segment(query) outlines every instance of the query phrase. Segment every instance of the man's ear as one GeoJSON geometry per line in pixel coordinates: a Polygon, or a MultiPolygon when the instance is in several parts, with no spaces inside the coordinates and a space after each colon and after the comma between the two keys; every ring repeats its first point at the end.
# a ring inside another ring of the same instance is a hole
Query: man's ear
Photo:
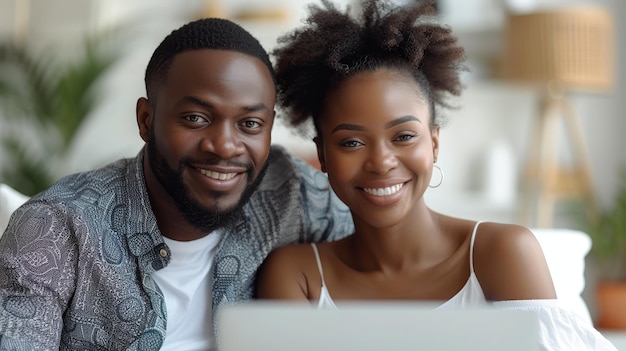
{"type": "Polygon", "coordinates": [[[145,98],[142,97],[137,100],[136,109],[136,116],[137,124],[139,129],[139,133],[144,142],[148,142],[149,139],[150,129],[152,126],[153,115],[153,111],[151,103],[145,98]]]}
{"type": "Polygon", "coordinates": [[[438,158],[439,146],[439,135],[440,127],[436,127],[432,129],[431,134],[431,138],[433,146],[433,157],[434,163],[436,163],[438,158]]]}
{"type": "Polygon", "coordinates": [[[324,152],[323,144],[320,138],[318,137],[314,137],[313,140],[315,142],[316,146],[318,159],[320,163],[320,167],[322,172],[326,172],[326,168],[324,152]]]}

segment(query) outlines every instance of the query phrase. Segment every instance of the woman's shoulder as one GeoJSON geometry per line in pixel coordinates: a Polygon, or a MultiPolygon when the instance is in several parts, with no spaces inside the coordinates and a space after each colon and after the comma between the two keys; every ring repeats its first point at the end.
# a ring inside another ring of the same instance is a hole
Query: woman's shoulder
{"type": "Polygon", "coordinates": [[[516,224],[482,221],[476,223],[475,227],[476,233],[476,243],[485,249],[492,250],[509,250],[518,251],[521,247],[520,245],[524,246],[528,245],[533,246],[538,245],[538,241],[532,232],[526,227],[516,224]]]}
{"type": "Polygon", "coordinates": [[[308,256],[313,256],[313,249],[311,243],[297,243],[295,244],[291,244],[274,249],[268,256],[265,261],[266,262],[274,261],[280,263],[284,261],[294,263],[301,262],[305,262],[310,260],[308,256]]]}
{"type": "Polygon", "coordinates": [[[270,253],[263,263],[264,269],[270,269],[273,271],[281,271],[286,272],[291,271],[295,271],[308,274],[312,271],[318,272],[318,266],[317,259],[324,255],[326,248],[332,246],[332,242],[322,242],[318,243],[304,243],[292,244],[275,249],[270,253]]]}
{"type": "Polygon", "coordinates": [[[293,244],[281,247],[274,250],[269,254],[260,267],[257,277],[257,295],[261,298],[282,298],[286,299],[303,298],[311,298],[311,292],[309,292],[309,288],[311,280],[315,280],[315,276],[319,275],[314,252],[311,244],[306,243],[304,244],[293,244]]]}
{"type": "Polygon", "coordinates": [[[516,262],[521,256],[531,258],[537,253],[537,249],[541,249],[538,241],[532,232],[527,228],[521,225],[487,221],[476,221],[451,217],[442,217],[446,224],[445,227],[448,234],[456,237],[459,242],[467,242],[471,241],[471,251],[473,251],[473,259],[475,263],[492,266],[490,265],[508,262],[516,262]]]}
{"type": "Polygon", "coordinates": [[[491,300],[509,300],[554,298],[554,289],[546,261],[539,243],[532,231],[521,225],[490,222],[482,222],[477,226],[474,247],[474,266],[476,275],[480,282],[486,297],[491,300]]]}

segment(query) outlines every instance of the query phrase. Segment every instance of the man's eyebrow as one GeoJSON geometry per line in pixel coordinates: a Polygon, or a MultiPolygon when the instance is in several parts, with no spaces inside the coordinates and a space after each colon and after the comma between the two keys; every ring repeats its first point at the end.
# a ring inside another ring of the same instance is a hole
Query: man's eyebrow
{"type": "MultiPolygon", "coordinates": [[[[186,96],[181,99],[177,105],[182,105],[186,103],[189,103],[201,106],[208,109],[213,109],[214,105],[207,101],[202,99],[195,96],[186,96]]],[[[245,112],[251,112],[263,110],[270,110],[267,105],[261,102],[253,105],[247,106],[242,107],[241,110],[245,112]]]]}
{"type": "Polygon", "coordinates": [[[175,105],[179,106],[185,104],[190,104],[199,105],[205,108],[210,109],[214,108],[214,106],[210,103],[197,97],[193,96],[185,96],[175,105]]]}
{"type": "MultiPolygon", "coordinates": [[[[416,121],[422,123],[420,119],[416,117],[411,115],[407,115],[396,119],[389,122],[385,124],[385,128],[388,129],[406,122],[411,121],[416,121]]],[[[365,128],[359,125],[351,124],[340,124],[334,128],[331,132],[331,134],[339,130],[365,131],[365,128]]]]}

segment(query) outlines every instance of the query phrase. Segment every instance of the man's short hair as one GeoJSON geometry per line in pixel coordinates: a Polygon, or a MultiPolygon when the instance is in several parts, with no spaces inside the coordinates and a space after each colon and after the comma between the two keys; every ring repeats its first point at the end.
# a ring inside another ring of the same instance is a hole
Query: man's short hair
{"type": "Polygon", "coordinates": [[[256,38],[236,23],[225,19],[217,18],[205,18],[190,22],[171,32],[160,44],[154,52],[148,64],[145,75],[146,94],[149,100],[156,96],[160,86],[165,80],[174,57],[178,54],[186,51],[202,49],[213,49],[234,51],[246,54],[257,58],[266,65],[275,83],[274,70],[268,54],[256,38]]]}

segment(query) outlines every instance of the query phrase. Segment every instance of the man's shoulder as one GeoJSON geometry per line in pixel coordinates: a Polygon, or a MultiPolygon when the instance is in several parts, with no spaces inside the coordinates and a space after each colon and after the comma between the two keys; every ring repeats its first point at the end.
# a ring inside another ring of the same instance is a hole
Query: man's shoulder
{"type": "Polygon", "coordinates": [[[282,145],[272,144],[270,148],[267,164],[268,169],[274,170],[278,170],[286,167],[288,170],[294,168],[298,160],[282,145]]]}
{"type": "Polygon", "coordinates": [[[329,189],[329,183],[326,175],[296,155],[288,151],[282,145],[272,145],[267,163],[267,169],[263,181],[264,185],[263,188],[267,189],[267,187],[275,189],[281,188],[289,183],[298,188],[304,187],[304,189],[316,191],[317,190],[327,192],[329,189]]]}
{"type": "Polygon", "coordinates": [[[129,169],[134,161],[131,159],[119,159],[100,168],[91,170],[74,173],[61,178],[49,188],[34,196],[31,201],[56,202],[94,202],[98,199],[116,194],[126,187],[126,179],[128,179],[129,169]]]}

